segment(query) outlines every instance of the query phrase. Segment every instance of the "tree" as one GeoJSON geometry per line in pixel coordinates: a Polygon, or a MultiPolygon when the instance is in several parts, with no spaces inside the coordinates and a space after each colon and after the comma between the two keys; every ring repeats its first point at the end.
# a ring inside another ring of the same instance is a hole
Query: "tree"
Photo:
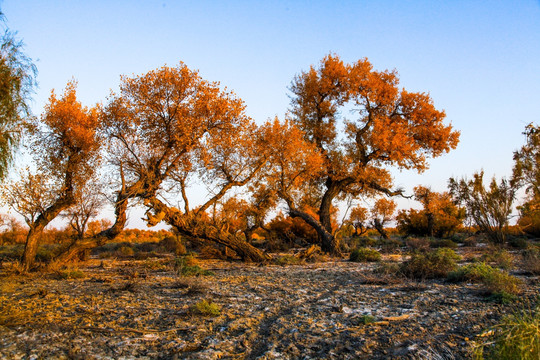
{"type": "Polygon", "coordinates": [[[102,185],[94,181],[89,181],[87,185],[76,194],[75,204],[63,213],[63,217],[67,219],[70,227],[76,234],[74,241],[81,240],[84,238],[90,222],[99,215],[99,212],[103,206],[105,201],[104,196],[100,189],[102,185]]]}
{"type": "Polygon", "coordinates": [[[0,214],[0,230],[1,228],[0,237],[0,245],[15,244],[23,242],[25,238],[25,230],[21,222],[14,217],[9,215],[4,214],[0,214]]]}
{"type": "MultiPolygon", "coordinates": [[[[6,177],[8,168],[13,158],[13,149],[18,144],[23,120],[30,115],[29,103],[30,97],[36,84],[36,78],[37,70],[31,59],[23,52],[24,43],[16,38],[15,34],[6,29],[0,39],[0,151],[0,181],[6,177]]],[[[0,11],[0,21],[3,21],[3,15],[0,11]]]]}
{"type": "Polygon", "coordinates": [[[494,176],[490,183],[489,188],[485,187],[483,181],[483,171],[474,174],[472,180],[461,179],[459,181],[453,178],[449,179],[449,185],[450,193],[458,204],[462,204],[465,208],[468,216],[471,217],[476,226],[490,238],[494,243],[501,244],[506,240],[506,233],[508,222],[512,209],[512,205],[517,188],[515,182],[502,179],[498,184],[494,176]]]}
{"type": "Polygon", "coordinates": [[[69,82],[62,96],[58,98],[53,91],[45,108],[44,114],[32,124],[30,135],[30,149],[36,165],[36,174],[29,171],[23,172],[19,181],[9,186],[4,187],[4,197],[8,204],[25,217],[29,230],[21,263],[26,271],[32,268],[37,250],[39,237],[45,227],[63,211],[74,205],[78,196],[98,166],[100,146],[101,142],[97,132],[99,123],[96,109],[83,107],[77,100],[75,82],[69,82]]]}
{"type": "Polygon", "coordinates": [[[423,207],[422,211],[413,209],[400,211],[397,216],[398,228],[401,232],[411,235],[443,237],[452,234],[462,223],[465,216],[465,209],[457,206],[448,192],[441,193],[432,191],[429,187],[417,186],[414,190],[415,199],[421,203],[423,207]]]}
{"type": "Polygon", "coordinates": [[[518,208],[520,212],[520,218],[518,222],[525,232],[538,236],[540,233],[540,129],[537,125],[530,123],[526,128],[524,134],[526,137],[526,144],[518,151],[514,152],[514,164],[512,181],[519,187],[525,186],[527,198],[525,202],[518,208]]]}
{"type": "MultiPolygon", "coordinates": [[[[398,87],[399,80],[396,71],[375,71],[367,59],[362,59],[352,64],[346,64],[336,55],[329,55],[322,59],[317,68],[313,67],[295,77],[292,83],[291,117],[294,122],[303,132],[304,139],[315,146],[323,161],[321,170],[311,183],[312,192],[318,193],[318,220],[310,222],[320,235],[323,250],[332,253],[339,253],[339,241],[333,237],[330,210],[334,202],[349,194],[355,196],[374,196],[380,193],[391,196],[403,194],[401,190],[392,189],[392,179],[387,167],[395,166],[401,169],[412,169],[420,172],[427,169],[427,158],[439,156],[458,146],[459,133],[444,123],[445,113],[436,109],[430,96],[424,93],[412,93],[398,87]],[[352,108],[353,119],[342,119],[340,112],[352,108]]],[[[304,216],[296,206],[289,201],[291,215],[304,216]]]]}
{"type": "Polygon", "coordinates": [[[354,235],[361,235],[367,232],[369,228],[367,221],[369,216],[369,212],[367,208],[360,206],[356,206],[352,208],[347,221],[349,223],[354,227],[354,235]]]}
{"type": "Polygon", "coordinates": [[[268,257],[237,235],[219,228],[210,223],[207,212],[232,189],[246,185],[262,167],[265,161],[256,147],[257,127],[244,113],[244,104],[231,93],[220,90],[218,84],[205,81],[181,62],[176,68],[164,67],[133,78],[123,77],[119,94],[113,94],[102,113],[110,146],[111,163],[120,171],[126,202],[130,199],[140,200],[147,208],[147,223],[151,226],[163,221],[171,225],[177,233],[190,237],[200,238],[229,247],[245,260],[264,261],[268,257]],[[192,208],[188,197],[189,181],[194,178],[212,190],[204,203],[192,208]],[[171,191],[175,189],[181,198],[177,202],[183,205],[183,210],[169,205],[169,201],[175,194],[171,191]]]}
{"type": "Polygon", "coordinates": [[[392,220],[393,214],[396,208],[397,204],[392,200],[387,199],[383,198],[379,198],[375,203],[371,211],[372,216],[372,220],[371,224],[379,233],[384,239],[388,239],[388,235],[383,226],[392,220]]]}

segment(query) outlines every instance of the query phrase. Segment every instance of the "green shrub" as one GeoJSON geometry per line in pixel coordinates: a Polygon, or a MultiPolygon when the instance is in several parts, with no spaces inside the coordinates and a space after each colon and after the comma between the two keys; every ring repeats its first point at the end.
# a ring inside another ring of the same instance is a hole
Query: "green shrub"
{"type": "Polygon", "coordinates": [[[532,247],[524,252],[522,258],[522,266],[523,270],[535,275],[540,275],[540,249],[532,247]]]}
{"type": "Polygon", "coordinates": [[[481,255],[481,260],[486,262],[493,263],[498,267],[502,269],[508,270],[514,267],[514,256],[506,250],[500,248],[496,248],[485,254],[481,255]]]}
{"type": "Polygon", "coordinates": [[[540,359],[540,308],[536,306],[536,309],[529,309],[507,316],[489,332],[490,336],[484,337],[484,343],[480,344],[475,352],[476,359],[506,359],[535,360],[540,359]]]}
{"type": "Polygon", "coordinates": [[[410,278],[418,279],[439,278],[446,277],[450,271],[457,269],[457,262],[460,258],[453,250],[446,248],[441,248],[424,254],[420,253],[413,254],[408,260],[401,264],[400,271],[402,274],[410,278]]]}
{"type": "Polygon", "coordinates": [[[87,275],[82,271],[77,269],[64,269],[66,270],[61,270],[56,273],[58,279],[66,280],[69,279],[78,279],[83,278],[87,275]]]}
{"type": "Polygon", "coordinates": [[[492,296],[492,300],[503,302],[513,299],[513,295],[519,294],[520,290],[519,288],[520,280],[498,269],[484,263],[474,263],[462,267],[448,275],[449,281],[468,281],[481,283],[486,287],[486,291],[492,296]]]}
{"type": "Polygon", "coordinates": [[[382,262],[373,270],[375,274],[384,276],[393,275],[399,274],[400,270],[400,266],[398,263],[386,262],[382,262]]]}
{"type": "Polygon", "coordinates": [[[361,237],[355,238],[356,240],[357,246],[364,247],[372,246],[376,245],[377,241],[377,239],[367,236],[363,236],[361,237]]]}
{"type": "Polygon", "coordinates": [[[118,248],[117,253],[119,256],[130,257],[134,255],[135,253],[134,249],[132,247],[128,246],[120,246],[122,247],[118,248]]]}
{"type": "Polygon", "coordinates": [[[525,238],[521,237],[511,237],[508,241],[508,245],[509,245],[514,248],[519,249],[526,249],[528,246],[527,240],[525,238]]]}
{"type": "Polygon", "coordinates": [[[360,324],[365,325],[373,323],[377,320],[376,319],[374,316],[368,315],[363,315],[358,318],[360,324]]]}
{"type": "Polygon", "coordinates": [[[175,260],[175,268],[178,275],[183,276],[210,276],[215,274],[213,272],[202,268],[198,265],[196,259],[190,255],[186,256],[180,257],[175,260]]]}
{"type": "Polygon", "coordinates": [[[376,250],[368,248],[360,248],[353,250],[350,255],[350,261],[357,262],[377,262],[381,260],[381,254],[376,250]]]}
{"type": "Polygon", "coordinates": [[[402,246],[403,246],[403,242],[397,239],[391,237],[387,239],[383,238],[382,238],[377,241],[377,246],[381,247],[381,251],[385,253],[389,253],[394,251],[402,246]]]}
{"type": "Polygon", "coordinates": [[[42,245],[44,246],[39,246],[36,255],[36,261],[49,263],[55,256],[56,254],[56,247],[58,246],[48,245],[42,245]]]}
{"type": "Polygon", "coordinates": [[[194,305],[192,309],[193,312],[200,315],[204,316],[208,316],[215,317],[220,315],[221,314],[221,310],[220,306],[214,303],[210,300],[202,300],[194,305]]]}
{"type": "Polygon", "coordinates": [[[438,240],[437,240],[433,243],[434,247],[440,248],[444,248],[455,249],[458,247],[458,244],[455,242],[449,239],[440,239],[438,240]]]}
{"type": "Polygon", "coordinates": [[[275,264],[283,266],[288,265],[297,265],[303,263],[303,260],[297,257],[290,255],[283,255],[273,260],[275,264]]]}
{"type": "Polygon", "coordinates": [[[417,238],[419,237],[409,237],[405,242],[408,248],[412,250],[424,251],[428,250],[430,246],[430,242],[428,238],[423,237],[417,238]]]}

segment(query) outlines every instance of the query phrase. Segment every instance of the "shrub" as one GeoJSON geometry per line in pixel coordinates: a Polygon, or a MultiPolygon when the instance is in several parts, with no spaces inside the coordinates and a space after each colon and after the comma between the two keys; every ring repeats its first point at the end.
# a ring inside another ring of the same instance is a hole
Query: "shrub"
{"type": "Polygon", "coordinates": [[[433,244],[435,247],[442,248],[456,249],[458,246],[459,245],[455,242],[449,239],[442,239],[435,241],[433,244]]]}
{"type": "Polygon", "coordinates": [[[350,238],[349,242],[351,247],[364,247],[375,246],[377,243],[377,239],[372,237],[366,236],[355,237],[357,236],[350,238]]]}
{"type": "Polygon", "coordinates": [[[381,249],[382,252],[387,253],[395,251],[403,245],[402,241],[399,240],[394,238],[390,238],[386,239],[382,238],[377,242],[377,244],[381,249]]]}
{"type": "Polygon", "coordinates": [[[386,276],[391,275],[395,275],[399,273],[400,271],[400,266],[398,263],[394,263],[382,262],[373,270],[375,274],[380,275],[386,276]]]}
{"type": "Polygon", "coordinates": [[[274,263],[278,265],[284,266],[287,265],[297,265],[303,263],[303,260],[297,257],[290,255],[284,255],[274,259],[274,263]]]}
{"type": "Polygon", "coordinates": [[[481,257],[481,261],[493,263],[498,267],[502,269],[508,270],[514,267],[514,256],[506,250],[498,248],[499,249],[493,249],[489,252],[482,255],[481,257]]]}
{"type": "Polygon", "coordinates": [[[510,237],[507,244],[514,248],[519,249],[526,249],[528,246],[527,240],[525,238],[521,237],[510,237]]]}
{"type": "Polygon", "coordinates": [[[126,257],[130,257],[134,255],[135,253],[134,249],[132,247],[128,246],[120,246],[122,247],[118,248],[117,253],[120,256],[126,257]]]}
{"type": "Polygon", "coordinates": [[[202,300],[194,305],[192,309],[193,312],[200,315],[204,316],[208,316],[215,317],[220,315],[221,314],[221,310],[220,306],[214,303],[210,300],[202,300]]]}
{"type": "Polygon", "coordinates": [[[423,237],[421,238],[413,237],[409,237],[405,242],[408,248],[412,249],[410,250],[415,250],[424,251],[428,250],[430,246],[430,242],[429,239],[423,237]]]}
{"type": "Polygon", "coordinates": [[[457,262],[461,258],[453,250],[446,248],[442,248],[424,254],[418,253],[414,254],[400,266],[400,272],[407,277],[418,279],[439,278],[446,277],[450,271],[457,269],[457,262]]]}
{"type": "Polygon", "coordinates": [[[455,271],[448,274],[448,279],[451,281],[469,281],[482,283],[486,288],[487,293],[493,296],[492,299],[501,302],[506,302],[520,292],[519,286],[520,280],[498,269],[492,267],[484,263],[474,263],[462,267],[455,271]]]}
{"type": "Polygon", "coordinates": [[[80,270],[76,269],[64,269],[66,270],[61,270],[56,273],[58,279],[66,280],[69,279],[78,279],[83,278],[86,276],[84,272],[80,270]]]}
{"type": "Polygon", "coordinates": [[[360,324],[365,325],[367,325],[375,322],[376,320],[377,319],[373,316],[369,315],[363,315],[358,318],[360,324]]]}
{"type": "Polygon", "coordinates": [[[177,238],[172,236],[168,236],[163,239],[159,242],[159,245],[168,252],[172,252],[176,255],[185,255],[186,253],[186,249],[184,245],[177,238]]]}
{"type": "Polygon", "coordinates": [[[210,276],[215,274],[208,270],[201,268],[198,264],[197,260],[189,255],[187,256],[180,257],[175,260],[175,268],[178,275],[183,276],[210,276]]]}
{"type": "Polygon", "coordinates": [[[523,253],[522,262],[522,266],[523,270],[535,275],[540,275],[540,248],[530,248],[523,253]]]}
{"type": "Polygon", "coordinates": [[[377,262],[381,260],[381,254],[376,250],[368,248],[360,248],[353,250],[350,255],[350,261],[357,262],[377,262]]]}
{"type": "Polygon", "coordinates": [[[540,359],[540,309],[537,305],[536,309],[529,309],[504,317],[502,321],[487,333],[492,335],[485,337],[484,344],[480,344],[475,353],[477,359],[506,359],[535,360],[540,359]]]}

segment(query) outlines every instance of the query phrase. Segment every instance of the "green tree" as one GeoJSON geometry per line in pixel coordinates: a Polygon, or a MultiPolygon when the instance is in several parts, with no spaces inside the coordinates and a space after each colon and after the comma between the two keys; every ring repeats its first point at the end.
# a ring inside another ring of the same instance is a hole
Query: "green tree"
{"type": "Polygon", "coordinates": [[[519,224],[525,232],[536,236],[540,235],[540,127],[531,123],[526,128],[524,134],[526,137],[526,144],[518,151],[514,153],[513,181],[519,186],[525,187],[527,197],[524,203],[518,207],[520,214],[519,224]]]}
{"type": "Polygon", "coordinates": [[[452,178],[449,181],[450,194],[453,196],[457,203],[464,206],[467,214],[473,221],[479,230],[487,234],[491,241],[498,244],[502,244],[506,239],[506,233],[509,217],[512,210],[512,206],[517,188],[515,182],[502,179],[498,184],[495,178],[492,179],[488,188],[485,187],[483,181],[483,171],[474,174],[472,180],[463,179],[459,180],[452,178]]]}
{"type": "MultiPolygon", "coordinates": [[[[8,168],[13,159],[13,151],[19,141],[20,137],[22,121],[30,115],[29,103],[31,95],[36,85],[36,79],[37,69],[30,58],[23,52],[24,45],[22,41],[17,39],[15,34],[6,29],[0,39],[0,151],[0,180],[5,178],[7,174],[8,168]]],[[[3,22],[3,15],[0,11],[0,22],[3,22]]]]}

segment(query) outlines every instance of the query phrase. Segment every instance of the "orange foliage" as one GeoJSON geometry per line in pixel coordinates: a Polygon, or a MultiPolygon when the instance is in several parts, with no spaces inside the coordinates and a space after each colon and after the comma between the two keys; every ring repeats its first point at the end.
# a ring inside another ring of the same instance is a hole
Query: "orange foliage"
{"type": "Polygon", "coordinates": [[[423,186],[417,186],[414,190],[416,200],[421,202],[423,206],[423,210],[417,210],[413,209],[400,211],[397,216],[398,228],[401,232],[414,235],[424,235],[441,237],[450,235],[460,227],[465,217],[465,210],[459,207],[453,202],[450,194],[446,192],[441,193],[435,192],[428,188],[423,186]]]}
{"type": "MultiPolygon", "coordinates": [[[[320,200],[318,212],[320,223],[312,222],[315,227],[322,227],[328,232],[332,232],[330,209],[334,200],[349,194],[353,195],[374,196],[378,194],[397,195],[402,191],[392,191],[392,179],[387,166],[394,166],[404,169],[414,169],[420,172],[427,168],[427,158],[439,156],[457,146],[459,133],[443,123],[445,113],[436,109],[429,95],[422,93],[414,93],[398,88],[399,80],[396,71],[375,71],[366,58],[351,64],[345,64],[336,54],[324,57],[317,68],[311,66],[309,70],[295,77],[291,86],[293,92],[291,113],[295,124],[303,131],[305,139],[315,147],[316,151],[323,160],[323,167],[311,176],[310,184],[320,190],[320,200]],[[345,120],[339,116],[345,110],[352,110],[352,118],[345,120]]],[[[323,243],[323,250],[337,252],[338,243],[329,244],[330,237],[325,235],[327,244],[323,243]]]]}

